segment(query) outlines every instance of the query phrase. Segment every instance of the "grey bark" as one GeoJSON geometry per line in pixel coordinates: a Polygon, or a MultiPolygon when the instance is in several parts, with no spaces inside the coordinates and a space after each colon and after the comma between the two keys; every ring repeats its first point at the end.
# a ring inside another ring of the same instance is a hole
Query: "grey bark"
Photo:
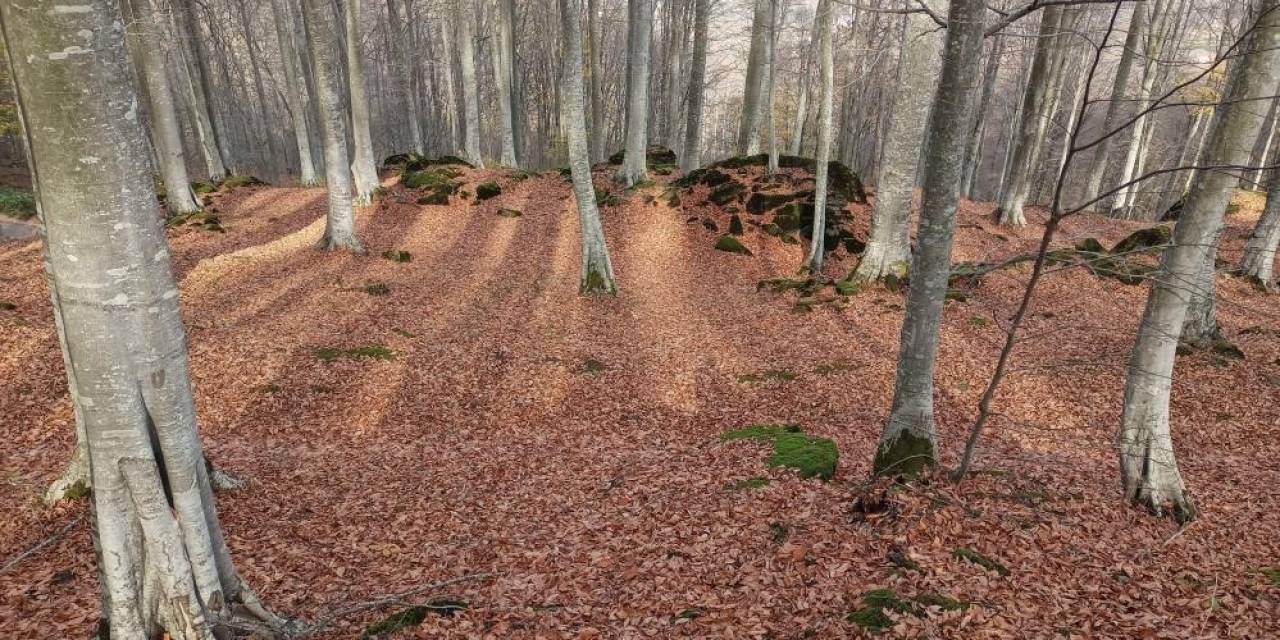
{"type": "Polygon", "coordinates": [[[348,0],[345,4],[346,48],[347,73],[351,118],[353,149],[351,169],[354,178],[355,194],[354,201],[357,206],[365,206],[372,202],[374,192],[380,186],[372,144],[370,125],[369,104],[365,80],[363,42],[359,22],[362,0],[348,0]]]}
{"type": "MultiPolygon", "coordinates": [[[[935,91],[943,41],[943,33],[926,13],[911,13],[904,20],[902,47],[897,72],[896,90],[889,116],[878,180],[870,238],[855,273],[856,277],[868,280],[878,280],[888,276],[904,277],[910,263],[910,228],[913,200],[928,114],[935,91]]],[[[941,0],[927,0],[930,10],[940,13],[943,7],[941,0]]]]}
{"type": "Polygon", "coordinates": [[[501,140],[501,166],[518,167],[515,151],[515,129],[513,112],[512,89],[513,75],[510,55],[510,28],[504,8],[507,0],[498,0],[492,11],[491,30],[489,40],[491,47],[491,64],[496,85],[499,108],[499,129],[501,140]]]}
{"type": "Polygon", "coordinates": [[[754,4],[750,43],[743,95],[743,110],[737,135],[736,150],[739,155],[751,155],[758,152],[761,111],[761,100],[763,93],[765,67],[769,42],[768,32],[771,21],[771,0],[755,0],[754,4]]]}
{"type": "Polygon", "coordinates": [[[933,416],[933,381],[937,349],[950,268],[951,253],[968,130],[966,125],[972,116],[974,86],[980,70],[986,7],[984,0],[953,0],[950,5],[945,49],[937,96],[929,121],[930,151],[926,158],[922,183],[922,200],[917,249],[913,258],[906,310],[902,328],[892,410],[878,446],[873,465],[875,474],[910,475],[937,461],[937,447],[933,416]]]}
{"type": "Polygon", "coordinates": [[[681,105],[681,81],[684,71],[683,67],[685,52],[687,28],[683,22],[686,10],[687,0],[679,0],[671,5],[672,18],[670,22],[671,31],[667,51],[667,73],[665,87],[666,106],[665,115],[665,143],[668,148],[674,150],[679,149],[681,129],[680,111],[681,105]]]}
{"type": "Polygon", "coordinates": [[[1079,6],[1052,5],[1044,9],[1028,84],[1023,101],[1023,108],[1008,178],[1002,187],[997,209],[1001,224],[1022,225],[1026,223],[1023,209],[1030,194],[1033,170],[1038,166],[1052,112],[1061,83],[1061,71],[1065,58],[1066,32],[1073,27],[1079,6]]]}
{"type": "Polygon", "coordinates": [[[710,0],[694,0],[694,24],[693,47],[689,81],[689,105],[687,111],[686,129],[683,153],[681,157],[681,169],[686,172],[693,171],[701,165],[702,129],[703,110],[705,94],[705,78],[707,58],[707,40],[708,18],[710,0]]]}
{"type": "Polygon", "coordinates": [[[412,70],[412,58],[406,51],[404,40],[408,37],[405,22],[400,16],[398,0],[387,0],[389,27],[391,34],[392,54],[395,60],[392,64],[403,99],[410,139],[409,143],[412,150],[420,154],[426,153],[421,124],[421,111],[417,92],[413,91],[412,70]]]}
{"type": "MultiPolygon", "coordinates": [[[[1146,18],[1146,3],[1135,3],[1122,53],[1117,68],[1112,92],[1101,131],[1106,135],[1117,127],[1121,121],[1133,65],[1142,41],[1146,18]]],[[[1100,193],[1102,181],[1110,161],[1111,151],[1116,135],[1109,135],[1098,144],[1094,153],[1083,196],[1083,202],[1093,201],[1100,193]]]]}
{"type": "Polygon", "coordinates": [[[300,183],[307,186],[319,184],[312,158],[311,141],[306,104],[300,88],[298,52],[294,42],[292,25],[295,18],[286,0],[272,0],[278,42],[280,47],[285,84],[285,103],[292,121],[300,166],[300,183]]]}
{"type": "Polygon", "coordinates": [[[459,57],[465,119],[463,154],[467,160],[477,167],[484,167],[480,147],[480,120],[478,83],[475,64],[474,29],[475,9],[468,0],[454,0],[453,4],[455,25],[457,32],[456,44],[459,57]]]}
{"type": "Polygon", "coordinates": [[[630,0],[634,9],[634,18],[628,26],[628,49],[631,53],[627,91],[626,134],[623,163],[618,176],[619,181],[630,187],[647,180],[647,156],[649,93],[650,55],[654,6],[652,0],[630,0]]]}
{"type": "Polygon", "coordinates": [[[332,5],[326,0],[303,0],[303,8],[309,35],[308,43],[314,76],[322,130],[328,200],[328,210],[325,232],[319,246],[324,250],[347,249],[359,254],[365,253],[365,249],[355,235],[352,186],[352,178],[348,162],[346,119],[339,90],[339,53],[338,30],[332,5]]]}
{"type": "Polygon", "coordinates": [[[592,163],[601,162],[605,157],[605,141],[604,82],[602,74],[603,58],[601,28],[598,24],[599,18],[598,0],[588,0],[587,6],[588,16],[589,45],[587,57],[591,82],[591,107],[590,154],[589,158],[592,163]]]}
{"type": "Polygon", "coordinates": [[[796,156],[800,155],[803,140],[804,130],[808,115],[808,97],[810,81],[810,73],[813,57],[816,51],[819,37],[817,17],[816,13],[811,30],[809,46],[802,56],[802,65],[798,85],[796,115],[791,132],[789,154],[796,156]]]}
{"type": "Polygon", "coordinates": [[[779,153],[776,126],[774,96],[777,77],[776,60],[778,35],[783,17],[783,8],[780,0],[770,0],[770,19],[768,35],[768,46],[766,58],[764,89],[764,125],[767,138],[767,150],[768,156],[766,168],[766,173],[771,175],[779,171],[779,153]]]}
{"type": "Polygon", "coordinates": [[[1280,184],[1277,180],[1277,172],[1273,169],[1270,188],[1263,212],[1249,238],[1240,265],[1240,272],[1266,288],[1275,287],[1274,267],[1278,244],[1280,244],[1280,184]]]}
{"type": "MultiPolygon", "coordinates": [[[[1134,101],[1138,110],[1144,110],[1150,105],[1160,73],[1160,59],[1172,25],[1176,25],[1176,21],[1170,21],[1172,0],[1156,0],[1151,8],[1150,25],[1144,34],[1143,43],[1144,62],[1142,79],[1134,101]]],[[[1127,184],[1142,173],[1154,120],[1148,115],[1142,115],[1131,124],[1134,133],[1129,142],[1119,181],[1120,187],[1114,196],[1111,213],[1115,217],[1127,218],[1132,217],[1138,186],[1127,184]]]]}
{"type": "Polygon", "coordinates": [[[987,115],[998,79],[998,75],[1005,42],[1004,38],[995,35],[984,70],[982,83],[982,94],[973,123],[966,153],[964,177],[962,183],[962,195],[971,198],[975,197],[975,188],[983,151],[983,135],[987,119],[987,115]]]}
{"type": "Polygon", "coordinates": [[[138,18],[135,34],[144,73],[159,170],[165,184],[166,206],[172,214],[182,214],[197,211],[201,208],[191,188],[182,143],[182,135],[164,58],[163,43],[164,24],[155,12],[150,0],[132,0],[131,4],[138,18]]]}
{"type": "MultiPolygon", "coordinates": [[[[1224,214],[1237,180],[1230,172],[1208,171],[1199,174],[1175,229],[1172,247],[1166,249],[1155,277],[1129,364],[1118,444],[1124,493],[1130,501],[1162,514],[1167,508],[1176,519],[1185,520],[1194,516],[1195,509],[1178,470],[1170,431],[1169,400],[1177,345],[1200,272],[1211,255],[1223,225],[1224,214]]],[[[1256,30],[1250,35],[1244,58],[1238,64],[1213,129],[1204,164],[1227,167],[1247,162],[1262,124],[1260,116],[1249,102],[1264,96],[1275,87],[1280,64],[1280,0],[1255,0],[1253,16],[1259,16],[1256,30]]]]}
{"type": "Polygon", "coordinates": [[[203,463],[176,286],[148,163],[119,4],[108,0],[84,0],[71,11],[54,11],[42,0],[8,0],[0,4],[0,21],[17,90],[17,99],[45,237],[46,270],[73,401],[81,415],[94,484],[94,526],[98,547],[103,626],[115,640],[157,637],[163,633],[176,640],[206,639],[229,632],[233,618],[247,617],[278,625],[239,578],[224,540],[203,463]]]}
{"type": "Polygon", "coordinates": [[[821,278],[825,252],[825,224],[828,184],[828,163],[831,149],[833,96],[834,92],[834,67],[832,37],[832,0],[820,0],[817,8],[820,34],[818,50],[820,83],[818,126],[818,148],[815,157],[815,186],[814,215],[807,267],[811,278],[821,278]]]}
{"type": "Polygon", "coordinates": [[[199,31],[192,15],[192,0],[177,0],[171,3],[173,22],[179,44],[178,50],[183,64],[182,83],[205,166],[208,180],[216,184],[228,175],[219,145],[202,66],[199,60],[199,31]]]}
{"type": "Polygon", "coordinates": [[[568,153],[574,193],[582,234],[582,273],[580,283],[580,295],[614,295],[618,291],[596,201],[588,150],[583,79],[583,59],[581,25],[581,0],[560,0],[564,35],[564,64],[562,105],[568,140],[568,153]]]}

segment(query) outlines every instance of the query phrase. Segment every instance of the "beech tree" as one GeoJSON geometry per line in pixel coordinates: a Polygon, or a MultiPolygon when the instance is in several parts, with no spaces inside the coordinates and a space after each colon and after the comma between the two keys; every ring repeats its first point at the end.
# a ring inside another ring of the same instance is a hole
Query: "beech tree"
{"type": "Polygon", "coordinates": [[[178,294],[149,166],[119,5],[109,0],[83,0],[74,11],[54,11],[46,0],[6,0],[0,3],[0,18],[24,120],[28,158],[36,183],[39,214],[44,225],[47,274],[72,398],[80,418],[93,477],[94,527],[102,600],[100,629],[111,638],[207,639],[250,623],[280,625],[238,576],[221,529],[199,441],[178,294]]]}
{"type": "Polygon", "coordinates": [[[406,16],[402,19],[400,12],[401,0],[387,0],[389,39],[394,60],[393,67],[396,73],[397,89],[403,99],[409,134],[409,148],[421,154],[426,152],[422,131],[419,96],[414,89],[413,74],[410,56],[405,45],[409,37],[409,32],[404,23],[409,19],[406,6],[406,16]]]}
{"type": "Polygon", "coordinates": [[[359,23],[362,0],[346,0],[345,11],[347,72],[353,147],[351,170],[354,178],[356,204],[362,206],[370,204],[375,190],[380,186],[373,151],[370,129],[369,103],[366,91],[364,65],[363,39],[359,23]]]}
{"type": "Polygon", "coordinates": [[[284,100],[292,122],[300,165],[300,183],[305,186],[317,185],[319,182],[312,159],[311,139],[306,104],[300,87],[298,54],[293,38],[292,24],[295,19],[288,0],[272,0],[272,7],[285,80],[284,100]]]}
{"type": "Polygon", "coordinates": [[[828,167],[831,145],[831,116],[834,88],[834,66],[831,35],[831,0],[819,0],[816,18],[820,36],[818,54],[820,65],[820,92],[818,126],[818,151],[815,158],[815,189],[812,235],[807,264],[810,277],[821,278],[825,252],[825,224],[828,184],[828,167]]]}
{"type": "Polygon", "coordinates": [[[475,62],[474,30],[475,10],[471,3],[464,0],[456,0],[453,4],[457,51],[460,67],[464,115],[464,134],[463,155],[466,160],[477,167],[484,167],[480,149],[480,127],[479,94],[475,62]]]}
{"type": "Polygon", "coordinates": [[[925,160],[917,250],[912,258],[911,279],[901,334],[892,409],[878,445],[873,464],[875,474],[912,475],[935,462],[938,454],[933,416],[934,375],[940,330],[950,271],[950,263],[968,127],[956,125],[970,121],[983,44],[986,6],[984,0],[951,0],[942,69],[928,127],[929,152],[925,160]]]}
{"type": "Polygon", "coordinates": [[[348,163],[346,116],[339,91],[338,31],[332,7],[326,0],[302,0],[305,14],[310,54],[315,81],[322,131],[329,206],[325,230],[320,246],[325,250],[348,249],[360,255],[366,252],[355,233],[353,205],[352,176],[348,163]]]}
{"type": "Polygon", "coordinates": [[[764,90],[770,33],[773,21],[771,0],[755,0],[754,4],[748,57],[743,96],[743,111],[737,135],[737,155],[752,155],[758,152],[758,138],[764,90]]]}
{"type": "Polygon", "coordinates": [[[219,143],[208,95],[208,81],[203,59],[206,54],[198,26],[194,21],[192,5],[195,0],[171,0],[170,5],[178,43],[178,51],[183,64],[182,85],[195,129],[206,170],[207,179],[216,184],[227,176],[226,164],[222,156],[223,151],[219,143]]]}
{"type": "Polygon", "coordinates": [[[1275,286],[1274,267],[1277,251],[1277,246],[1280,242],[1280,179],[1277,179],[1277,172],[1273,170],[1270,189],[1263,212],[1250,235],[1239,267],[1240,272],[1268,290],[1275,286]]]}
{"type": "MultiPolygon", "coordinates": [[[[1182,521],[1194,517],[1196,510],[1177,467],[1170,426],[1169,401],[1176,351],[1193,295],[1203,281],[1204,265],[1210,264],[1224,221],[1224,214],[1238,179],[1230,170],[1199,172],[1174,231],[1173,244],[1165,250],[1153,282],[1128,367],[1121,424],[1118,440],[1123,488],[1129,500],[1158,514],[1167,513],[1182,521]]],[[[1280,72],[1280,0],[1254,0],[1250,10],[1254,27],[1234,70],[1206,151],[1204,166],[1230,168],[1247,163],[1262,124],[1262,116],[1254,104],[1274,92],[1280,72]]]]}
{"type": "MultiPolygon", "coordinates": [[[[925,12],[907,14],[904,22],[895,96],[889,112],[889,123],[886,131],[870,237],[855,273],[858,278],[876,280],[889,276],[905,277],[910,260],[910,228],[914,192],[923,143],[926,120],[935,90],[943,36],[933,19],[925,12]]],[[[940,11],[943,3],[938,0],[928,0],[929,11],[940,11]]]]}
{"type": "Polygon", "coordinates": [[[625,147],[623,163],[618,175],[619,181],[630,187],[647,180],[647,150],[649,110],[649,73],[653,15],[653,0],[628,0],[631,10],[628,14],[633,17],[628,26],[628,70],[625,147]]]}
{"type": "Polygon", "coordinates": [[[574,196],[579,215],[582,241],[582,269],[579,292],[583,295],[616,295],[617,287],[596,201],[587,144],[584,88],[583,83],[583,61],[581,25],[581,0],[560,0],[564,38],[563,106],[568,140],[568,149],[574,196]]]}
{"type": "Polygon", "coordinates": [[[686,172],[692,171],[702,165],[702,104],[706,95],[707,61],[707,14],[711,9],[711,0],[693,0],[693,59],[689,69],[689,106],[684,135],[684,152],[680,156],[680,169],[686,172]]]}

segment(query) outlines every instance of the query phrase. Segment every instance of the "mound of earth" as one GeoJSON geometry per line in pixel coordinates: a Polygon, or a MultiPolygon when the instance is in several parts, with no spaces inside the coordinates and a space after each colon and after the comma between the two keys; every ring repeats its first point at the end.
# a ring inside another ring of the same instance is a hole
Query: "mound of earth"
{"type": "MultiPolygon", "coordinates": [[[[815,209],[814,160],[794,156],[780,156],[779,172],[773,175],[765,175],[766,154],[727,159],[696,170],[673,182],[668,198],[669,204],[703,205],[710,212],[705,215],[690,217],[689,222],[700,222],[710,231],[727,231],[729,235],[741,236],[749,225],[786,244],[797,244],[811,241],[815,209]]],[[[854,224],[854,216],[849,210],[849,204],[867,204],[866,193],[856,173],[838,161],[829,162],[825,238],[824,245],[827,251],[842,249],[851,254],[861,253],[865,244],[854,224]]]]}

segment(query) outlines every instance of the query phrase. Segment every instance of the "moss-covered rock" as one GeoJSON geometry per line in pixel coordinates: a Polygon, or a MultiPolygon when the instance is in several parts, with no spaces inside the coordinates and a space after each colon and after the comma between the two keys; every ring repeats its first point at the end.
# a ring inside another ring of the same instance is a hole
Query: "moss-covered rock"
{"type": "Polygon", "coordinates": [[[194,193],[201,195],[212,193],[218,190],[218,186],[210,182],[202,181],[196,181],[191,183],[190,184],[191,188],[194,193]]]}
{"type": "Polygon", "coordinates": [[[407,263],[411,261],[412,259],[410,252],[402,250],[387,250],[381,254],[383,258],[394,262],[407,263]]]}
{"type": "Polygon", "coordinates": [[[717,240],[715,246],[717,250],[743,255],[750,256],[754,254],[735,237],[731,235],[722,235],[717,240]]]}
{"type": "Polygon", "coordinates": [[[513,218],[518,218],[523,216],[522,211],[509,208],[500,208],[497,213],[498,217],[513,218]]]}
{"type": "Polygon", "coordinates": [[[1102,254],[1106,253],[1106,249],[1103,246],[1100,241],[1092,237],[1088,237],[1078,241],[1075,245],[1075,249],[1078,251],[1098,254],[1102,254]]]}
{"type": "Polygon", "coordinates": [[[719,206],[725,206],[741,198],[746,191],[746,187],[741,183],[735,181],[731,181],[720,185],[711,190],[708,196],[708,201],[719,206]]]}
{"type": "Polygon", "coordinates": [[[1172,227],[1164,224],[1136,231],[1120,241],[1112,248],[1111,253],[1116,254],[1125,254],[1137,252],[1159,252],[1172,241],[1172,227]]]}
{"type": "Polygon", "coordinates": [[[418,171],[436,167],[448,166],[463,167],[471,169],[476,168],[473,164],[463,159],[453,155],[443,155],[433,159],[414,154],[404,165],[404,171],[418,171]]]}
{"type": "MultiPolygon", "coordinates": [[[[646,163],[649,168],[660,168],[673,167],[678,164],[678,158],[673,150],[660,145],[649,145],[646,150],[646,163]]],[[[607,159],[608,164],[613,165],[621,165],[625,157],[625,149],[616,152],[607,159]]]]}
{"type": "Polygon", "coordinates": [[[266,186],[268,183],[252,175],[233,175],[228,177],[220,183],[219,188],[223,190],[230,190],[243,187],[260,186],[266,186]]]}
{"type": "Polygon", "coordinates": [[[502,187],[495,182],[485,182],[478,185],[476,189],[476,201],[482,201],[487,200],[502,194],[502,187]]]}
{"type": "Polygon", "coordinates": [[[735,214],[730,218],[729,231],[729,235],[739,236],[743,235],[744,231],[743,223],[739,215],[735,214]]]}
{"type": "Polygon", "coordinates": [[[34,194],[30,191],[8,187],[0,187],[0,215],[6,216],[20,220],[27,220],[35,216],[36,208],[34,194]]]}
{"type": "Polygon", "coordinates": [[[954,550],[953,555],[955,558],[967,561],[978,565],[989,571],[992,571],[1003,577],[1011,574],[1010,570],[1004,565],[997,561],[982,554],[974,549],[967,547],[962,547],[954,550]]]}
{"type": "Polygon", "coordinates": [[[768,212],[784,205],[796,199],[799,195],[795,193],[761,193],[757,192],[752,194],[747,200],[745,204],[746,210],[751,213],[757,215],[762,215],[768,212]]]}

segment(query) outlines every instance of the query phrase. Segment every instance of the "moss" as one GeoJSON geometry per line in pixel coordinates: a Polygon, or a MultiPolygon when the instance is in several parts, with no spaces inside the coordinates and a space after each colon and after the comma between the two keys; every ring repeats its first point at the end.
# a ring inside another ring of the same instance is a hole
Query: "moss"
{"type": "Polygon", "coordinates": [[[863,607],[847,615],[845,620],[872,631],[880,631],[893,626],[894,622],[881,609],[873,607],[863,607]]]}
{"type": "Polygon", "coordinates": [[[17,305],[11,302],[5,301],[0,301],[0,311],[11,311],[17,309],[17,305]]]}
{"type": "Polygon", "coordinates": [[[735,181],[723,184],[713,189],[708,196],[708,201],[719,206],[724,206],[740,198],[746,191],[746,187],[740,183],[735,181]]]}
{"type": "Polygon", "coordinates": [[[865,286],[865,282],[862,279],[851,278],[840,280],[835,283],[835,290],[842,295],[851,296],[861,293],[865,286]]]}
{"type": "Polygon", "coordinates": [[[741,236],[745,232],[743,223],[739,215],[735,214],[730,219],[729,230],[729,234],[735,236],[741,236]]]}
{"type": "Polygon", "coordinates": [[[605,189],[596,188],[594,191],[595,195],[595,199],[597,206],[616,206],[624,204],[625,200],[619,196],[610,192],[605,189]]]}
{"type": "Polygon", "coordinates": [[[703,615],[704,611],[701,607],[690,607],[681,611],[671,618],[671,622],[674,624],[683,620],[693,620],[703,615]]]}
{"type": "Polygon", "coordinates": [[[814,373],[826,376],[851,371],[856,369],[855,365],[845,362],[834,362],[821,364],[814,368],[814,373]]]}
{"type": "Polygon", "coordinates": [[[829,480],[833,477],[838,461],[838,449],[834,441],[826,438],[808,436],[802,432],[798,426],[793,424],[758,424],[720,434],[720,441],[725,442],[744,440],[766,441],[772,443],[774,451],[766,461],[770,466],[781,466],[795,469],[803,479],[818,477],[824,480],[829,480]]]}
{"type": "Polygon", "coordinates": [[[283,390],[279,385],[272,383],[268,383],[270,384],[261,385],[255,388],[258,392],[266,394],[271,394],[278,393],[283,390]]]}
{"type": "Polygon", "coordinates": [[[74,483],[66,488],[62,496],[64,500],[76,500],[88,498],[92,493],[91,487],[83,480],[78,480],[74,483]]]}
{"type": "Polygon", "coordinates": [[[682,206],[682,201],[677,189],[668,189],[665,193],[666,203],[669,208],[678,208],[682,206]]]}
{"type": "Polygon", "coordinates": [[[934,592],[925,592],[918,595],[914,598],[915,602],[926,607],[937,607],[945,611],[955,611],[969,609],[970,603],[966,602],[934,592]]]}
{"type": "Polygon", "coordinates": [[[332,362],[340,358],[357,359],[370,359],[388,361],[392,361],[398,358],[398,353],[380,344],[372,344],[354,348],[320,347],[314,349],[313,353],[317,359],[326,362],[332,362]]]}
{"type": "Polygon", "coordinates": [[[765,477],[756,476],[750,478],[742,479],[730,482],[725,485],[725,489],[730,491],[747,490],[762,488],[770,484],[770,479],[765,477]]]}
{"type": "Polygon", "coordinates": [[[391,289],[387,284],[382,282],[369,282],[364,285],[362,289],[366,294],[376,296],[385,296],[391,294],[391,289]]]}
{"type": "Polygon", "coordinates": [[[449,205],[449,193],[437,191],[421,197],[416,202],[420,205],[449,205]]]}
{"type": "Polygon", "coordinates": [[[266,182],[254,176],[248,175],[232,175],[223,180],[219,186],[220,189],[229,190],[242,187],[257,186],[266,186],[266,182]]]}
{"type": "Polygon", "coordinates": [[[953,555],[955,558],[967,561],[978,565],[989,571],[993,571],[1002,577],[1010,575],[1010,571],[1006,566],[995,560],[990,558],[971,548],[967,547],[962,547],[954,550],[953,555]]]}
{"type": "Polygon", "coordinates": [[[508,208],[500,208],[497,213],[498,217],[511,218],[518,218],[523,216],[522,211],[508,208]]]}
{"type": "Polygon", "coordinates": [[[579,289],[580,295],[616,295],[617,290],[616,285],[613,281],[607,278],[600,272],[593,268],[589,268],[585,273],[579,289]]]}
{"type": "Polygon", "coordinates": [[[589,358],[583,362],[581,372],[594,375],[605,371],[609,368],[605,363],[597,359],[589,358]]]}
{"type": "Polygon", "coordinates": [[[412,259],[410,252],[403,250],[387,250],[381,254],[383,258],[394,262],[403,263],[409,263],[412,259]]]}
{"type": "Polygon", "coordinates": [[[1075,244],[1075,248],[1077,251],[1101,254],[1106,253],[1106,250],[1103,246],[1100,241],[1093,237],[1089,237],[1081,240],[1075,244]]]}
{"type": "Polygon", "coordinates": [[[722,235],[716,240],[715,249],[736,254],[750,256],[754,254],[739,240],[731,235],[722,235]]]}
{"type": "Polygon", "coordinates": [[[973,316],[969,318],[968,322],[971,326],[978,327],[984,327],[990,325],[990,319],[986,317],[982,316],[973,316]]]}
{"type": "Polygon", "coordinates": [[[429,189],[436,193],[452,194],[456,191],[459,185],[453,180],[456,176],[456,172],[444,167],[415,171],[408,171],[401,176],[401,184],[410,189],[429,189]]]}
{"type": "Polygon", "coordinates": [[[478,185],[476,189],[476,201],[482,201],[487,200],[502,194],[502,187],[495,182],[485,182],[478,185]]]}
{"type": "Polygon", "coordinates": [[[197,181],[189,183],[193,192],[201,195],[216,192],[218,187],[212,183],[203,181],[197,181]]]}
{"type": "Polygon", "coordinates": [[[387,635],[403,629],[420,625],[426,618],[427,614],[433,614],[450,616],[467,609],[469,605],[465,601],[443,598],[430,601],[426,604],[409,607],[367,627],[364,634],[365,638],[387,635]]]}
{"type": "Polygon", "coordinates": [[[768,369],[763,371],[737,375],[736,378],[737,382],[745,384],[751,384],[770,381],[780,381],[785,382],[794,380],[797,376],[793,373],[785,370],[768,369]]]}
{"type": "Polygon", "coordinates": [[[1165,224],[1136,231],[1123,239],[1112,248],[1111,252],[1117,254],[1124,254],[1141,251],[1146,252],[1159,252],[1172,241],[1172,227],[1165,224]]]}
{"type": "Polygon", "coordinates": [[[873,465],[875,475],[890,475],[908,477],[915,477],[926,467],[934,464],[937,456],[934,444],[929,438],[917,436],[904,428],[887,447],[882,444],[877,450],[873,465]]]}

